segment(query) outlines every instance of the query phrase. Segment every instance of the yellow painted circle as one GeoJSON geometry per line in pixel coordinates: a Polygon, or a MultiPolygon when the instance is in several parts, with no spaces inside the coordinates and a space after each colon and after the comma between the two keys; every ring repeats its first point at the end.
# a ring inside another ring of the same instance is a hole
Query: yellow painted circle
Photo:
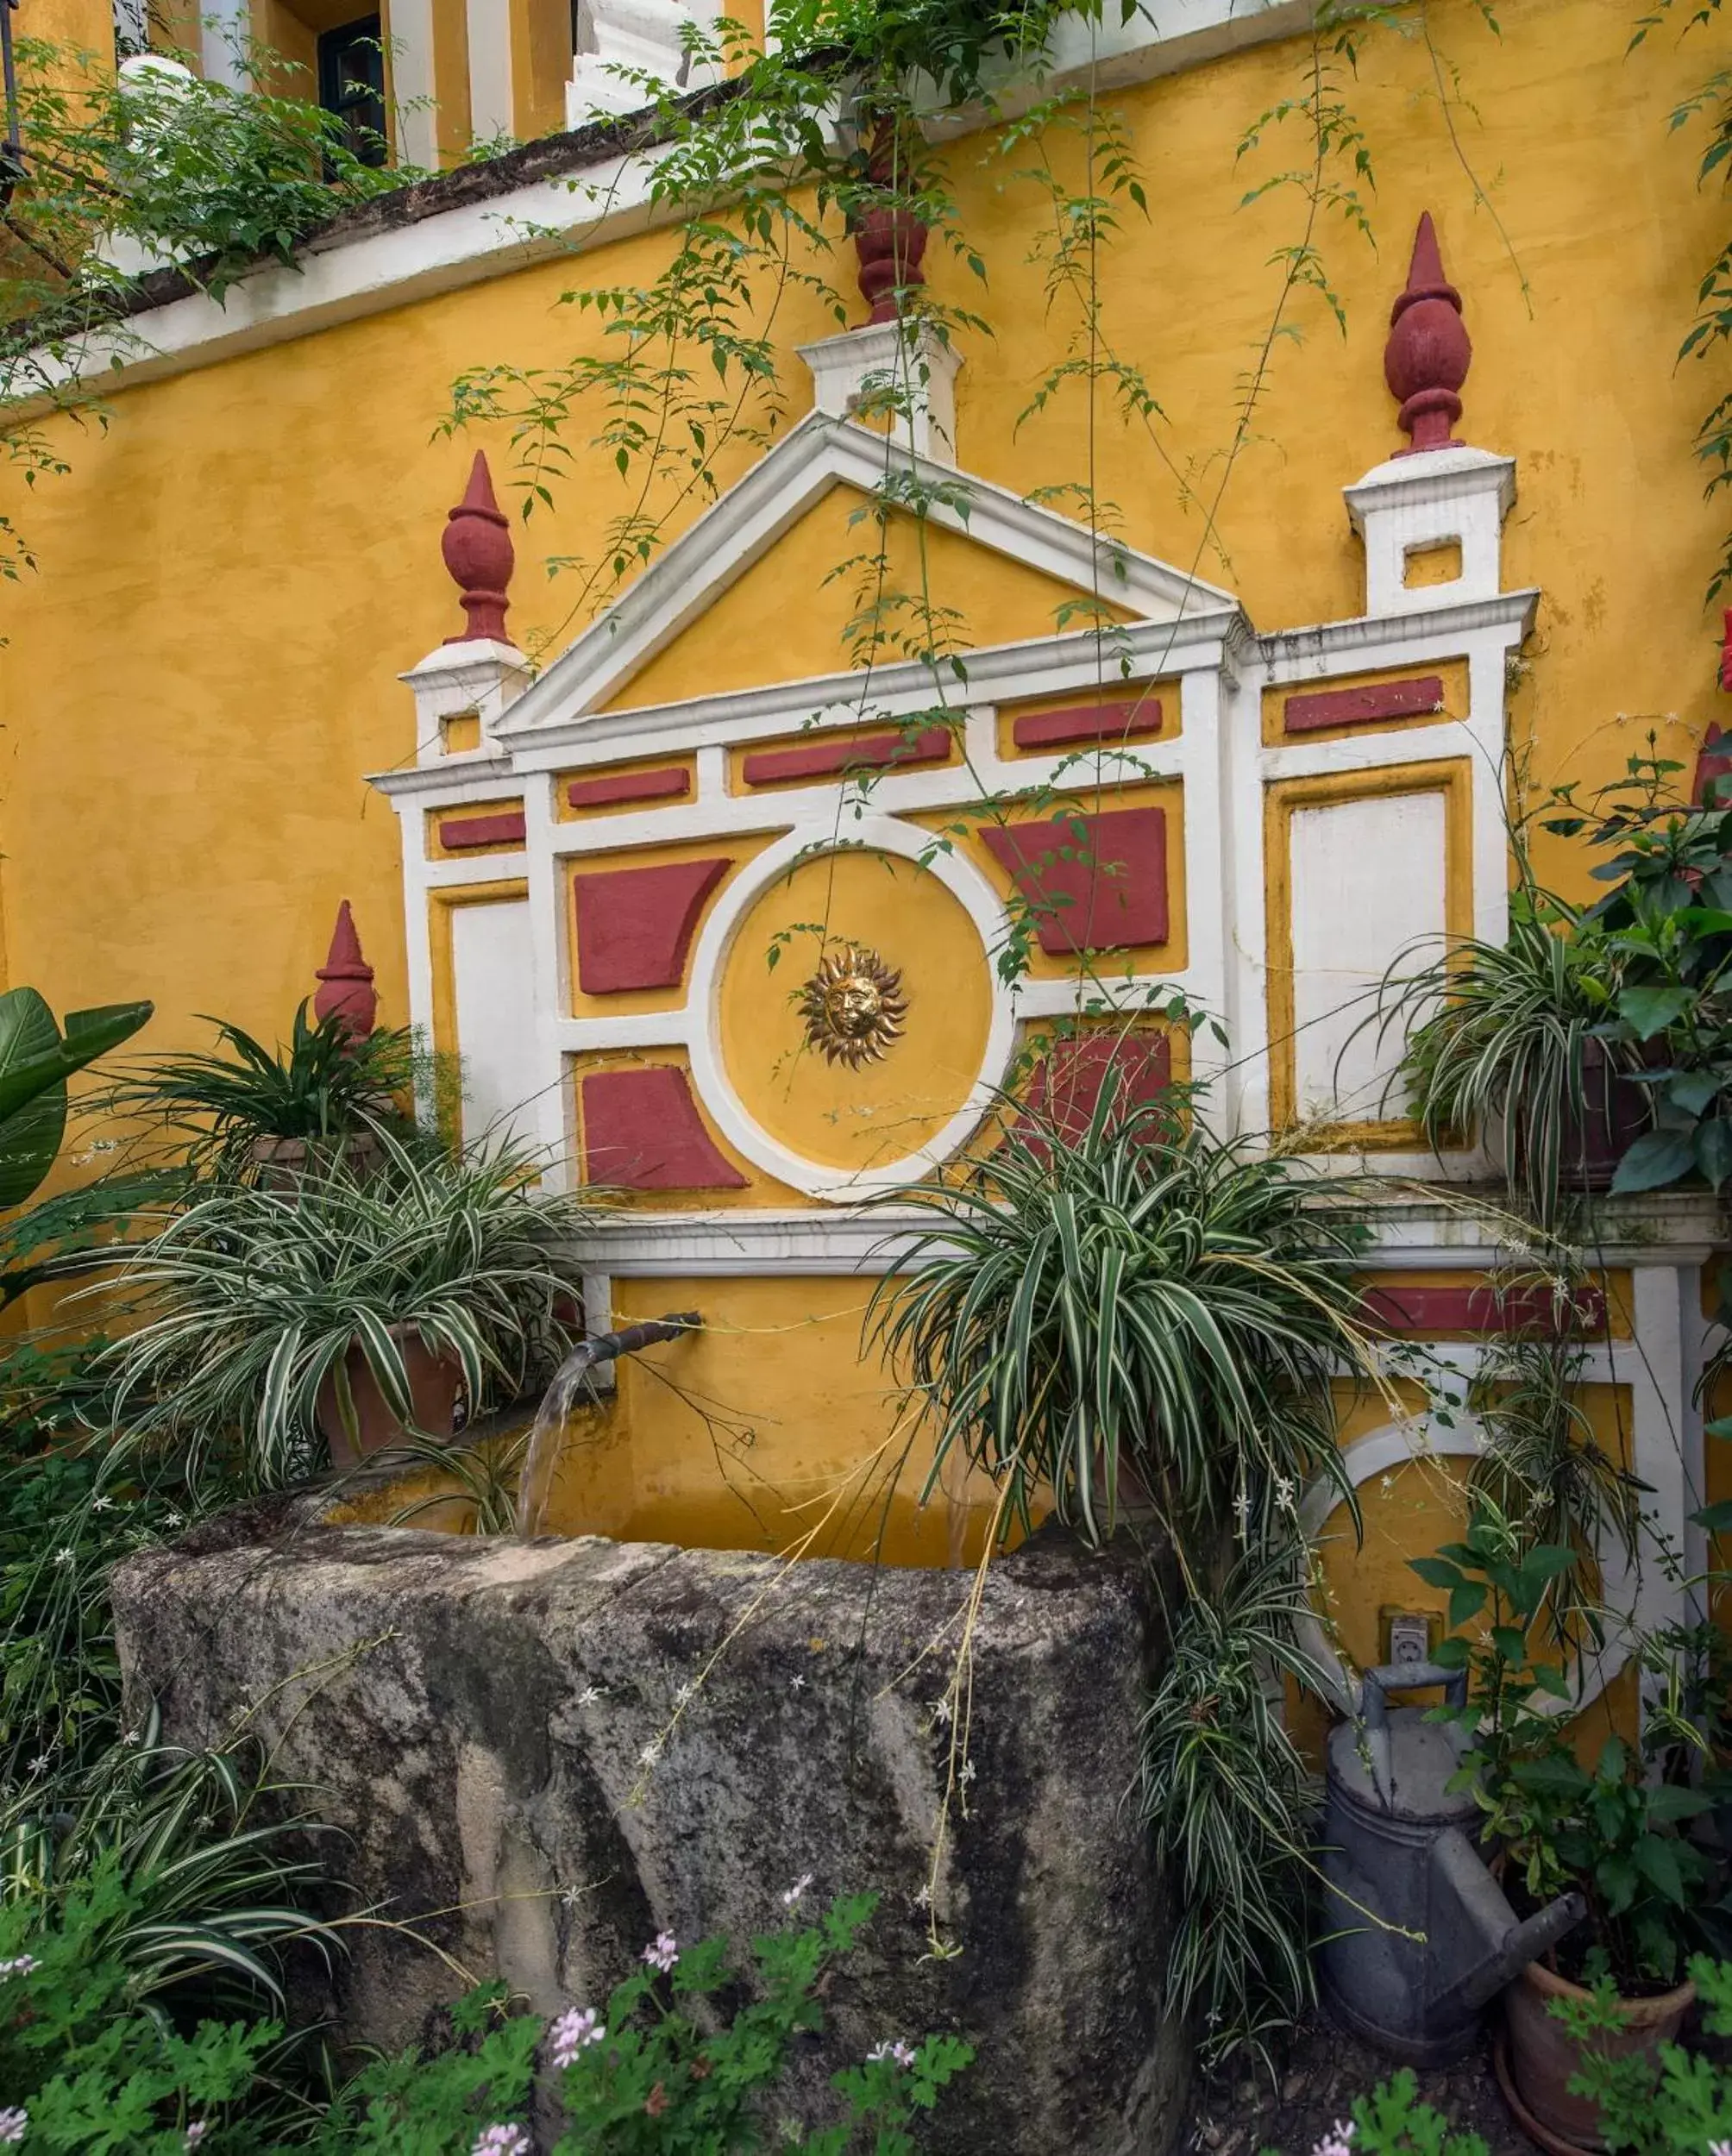
{"type": "Polygon", "coordinates": [[[844,849],[807,859],[772,885],[747,912],[731,943],[719,990],[723,1061],[739,1101],[768,1136],[815,1165],[871,1174],[931,1142],[960,1110],[980,1076],[993,1014],[989,964],[981,937],[964,908],[934,874],[913,862],[880,852],[844,849]],[[907,1012],[902,1031],[882,1056],[854,1068],[829,1061],[809,1044],[797,998],[825,956],[846,943],[864,946],[897,974],[907,1012]]]}

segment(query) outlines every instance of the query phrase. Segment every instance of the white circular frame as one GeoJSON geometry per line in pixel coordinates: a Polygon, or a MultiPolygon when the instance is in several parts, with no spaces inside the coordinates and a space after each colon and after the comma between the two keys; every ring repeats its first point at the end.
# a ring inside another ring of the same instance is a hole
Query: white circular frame
{"type": "MultiPolygon", "coordinates": [[[[1475,1457],[1484,1450],[1479,1426],[1474,1418],[1457,1411],[1447,1422],[1433,1414],[1420,1414],[1409,1420],[1385,1426],[1343,1447],[1340,1459],[1355,1489],[1373,1477],[1432,1457],[1475,1457]]],[[[1339,1654],[1321,1620],[1309,1608],[1296,1626],[1297,1644],[1315,1665],[1335,1705],[1351,1716],[1359,1713],[1362,1688],[1359,1674],[1339,1654]]],[[[1566,1700],[1543,1699],[1539,1705],[1547,1714],[1574,1714],[1589,1706],[1625,1667],[1630,1654],[1628,1639],[1614,1636],[1594,1664],[1592,1681],[1566,1700]]],[[[1314,1546],[1329,1515],[1342,1501],[1337,1485],[1321,1477],[1309,1484],[1300,1502],[1299,1520],[1308,1543],[1314,1546]]],[[[1606,1601],[1614,1610],[1628,1607],[1634,1583],[1622,1551],[1610,1557],[1599,1552],[1606,1601]]]]}
{"type": "Polygon", "coordinates": [[[727,889],[700,932],[693,962],[691,1005],[695,1020],[688,1043],[692,1072],[700,1099],[731,1143],[755,1165],[807,1195],[844,1205],[904,1188],[951,1156],[972,1132],[995,1100],[1009,1067],[1014,1043],[1014,1008],[993,973],[988,973],[992,1013],[980,1070],[963,1106],[923,1147],[869,1171],[828,1167],[808,1160],[774,1138],[749,1112],[727,1075],[720,1039],[719,996],[724,971],[745,916],[761,896],[793,868],[830,853],[878,852],[911,862],[935,877],[963,908],[978,933],[987,966],[1007,925],[1002,904],[983,875],[954,850],[932,853],[932,835],[891,817],[863,818],[842,841],[814,843],[810,829],[792,831],[764,850],[727,889]]]}

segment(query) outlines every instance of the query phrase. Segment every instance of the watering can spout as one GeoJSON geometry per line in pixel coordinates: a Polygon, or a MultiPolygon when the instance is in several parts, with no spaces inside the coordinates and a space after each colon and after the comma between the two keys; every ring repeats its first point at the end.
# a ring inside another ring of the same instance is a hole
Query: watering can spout
{"type": "Polygon", "coordinates": [[[1436,1976],[1429,2005],[1433,2012],[1477,2011],[1532,1962],[1575,1927],[1586,1914],[1586,1903],[1578,1892],[1565,1893],[1528,1918],[1520,1921],[1477,1850],[1459,1828],[1450,1828],[1439,1837],[1432,1850],[1432,1965],[1436,1976]]]}

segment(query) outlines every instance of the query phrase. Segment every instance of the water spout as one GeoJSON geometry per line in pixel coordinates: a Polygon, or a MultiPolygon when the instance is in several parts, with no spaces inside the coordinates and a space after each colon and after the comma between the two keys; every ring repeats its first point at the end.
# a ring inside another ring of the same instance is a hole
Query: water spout
{"type": "Polygon", "coordinates": [[[675,1339],[701,1326],[700,1313],[685,1312],[590,1337],[578,1343],[555,1372],[543,1395],[528,1439],[518,1492],[516,1526],[519,1539],[531,1539],[543,1532],[566,1420],[590,1372],[599,1365],[662,1341],[675,1339]]]}

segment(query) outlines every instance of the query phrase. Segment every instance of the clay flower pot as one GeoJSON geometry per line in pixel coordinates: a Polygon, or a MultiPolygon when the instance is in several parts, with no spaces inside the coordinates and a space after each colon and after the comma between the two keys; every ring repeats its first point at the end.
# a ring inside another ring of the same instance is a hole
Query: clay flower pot
{"type": "MultiPolygon", "coordinates": [[[[362,1458],[403,1441],[410,1433],[381,1391],[359,1344],[351,1346],[343,1360],[355,1418],[357,1442],[352,1442],[340,1411],[335,1373],[326,1375],[317,1395],[317,1417],[334,1466],[341,1470],[356,1466],[362,1458]]],[[[456,1407],[463,1387],[461,1364],[428,1348],[413,1328],[392,1326],[390,1331],[404,1353],[416,1432],[448,1441],[454,1433],[456,1407]]]]}
{"type": "MultiPolygon", "coordinates": [[[[1597,2103],[1570,2090],[1569,2084],[1580,2071],[1582,2047],[1549,2009],[1555,2000],[1586,2001],[1589,1992],[1535,1962],[1506,1989],[1504,1998],[1507,2053],[1500,2046],[1497,2062],[1506,2092],[1525,2130],[1553,2156],[1585,2156],[1603,2148],[1597,2103]]],[[[1694,1983],[1689,1982],[1655,1996],[1620,1998],[1616,2005],[1624,2029],[1599,2038],[1597,2046],[1608,2057],[1655,2056],[1660,2044],[1674,2039],[1696,1995],[1694,1983]]]]}
{"type": "Polygon", "coordinates": [[[361,1181],[379,1170],[384,1155],[378,1138],[372,1131],[360,1131],[335,1141],[312,1141],[260,1136],[252,1142],[251,1156],[258,1170],[258,1182],[267,1189],[290,1191],[312,1169],[316,1171],[339,1152],[342,1163],[355,1180],[361,1181]]]}

